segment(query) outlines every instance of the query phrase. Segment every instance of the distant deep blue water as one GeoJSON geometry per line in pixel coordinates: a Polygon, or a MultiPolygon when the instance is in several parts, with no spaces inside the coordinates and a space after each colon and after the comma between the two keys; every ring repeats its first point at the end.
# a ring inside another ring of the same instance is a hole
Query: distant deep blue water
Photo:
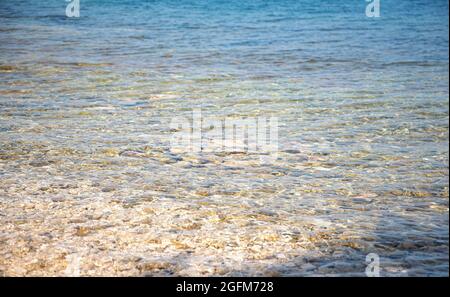
{"type": "MultiPolygon", "coordinates": [[[[201,240],[231,240],[230,233],[261,234],[254,226],[264,226],[288,241],[278,240],[263,247],[265,263],[283,275],[358,275],[363,273],[366,253],[375,252],[381,256],[385,275],[448,275],[448,185],[449,53],[448,0],[381,0],[381,18],[372,19],[365,16],[366,1],[361,0],[321,1],[314,0],[246,1],[145,1],[81,0],[80,18],[66,18],[64,0],[34,1],[0,1],[0,180],[0,199],[30,199],[34,204],[61,196],[72,199],[133,199],[152,187],[157,215],[172,207],[191,210],[180,217],[195,218],[211,203],[231,218],[228,225],[207,224],[187,237],[197,241],[189,259],[198,269],[188,270],[188,260],[178,274],[199,274],[203,266],[237,267],[231,259],[240,246],[236,244],[231,250],[202,250],[201,240]],[[270,166],[261,166],[248,156],[203,156],[207,161],[193,161],[185,156],[175,157],[167,153],[170,137],[169,120],[176,115],[190,115],[193,108],[202,108],[203,114],[218,117],[277,116],[279,120],[279,162],[270,166]],[[310,245],[290,246],[303,232],[316,239],[314,249],[310,245]],[[316,270],[295,264],[297,258],[315,259],[316,270]],[[263,219],[258,211],[278,216],[273,221],[251,223],[254,218],[263,219]],[[39,190],[64,181],[72,186],[47,192],[39,190]],[[117,153],[127,149],[147,158],[131,158],[117,153]],[[238,226],[230,224],[247,215],[252,217],[238,226]],[[211,262],[197,262],[205,253],[211,256],[211,262]],[[328,265],[343,256],[346,265],[328,265]],[[305,223],[318,225],[307,230],[305,223]],[[83,189],[75,195],[70,190],[83,189]]],[[[126,231],[133,234],[135,242],[126,247],[108,246],[116,256],[172,256],[172,250],[133,249],[141,241],[135,226],[123,224],[126,231]]],[[[170,238],[174,233],[170,226],[181,215],[175,211],[154,219],[151,231],[159,238],[170,238]]],[[[28,232],[50,226],[76,226],[64,219],[83,212],[66,208],[64,215],[53,212],[47,215],[48,226],[29,226],[28,232]]],[[[4,203],[0,220],[0,228],[7,228],[9,221],[22,220],[20,203],[4,203]]],[[[27,260],[0,256],[0,271],[13,275],[21,275],[12,268],[22,266],[27,260]]],[[[253,262],[240,260],[242,274],[257,275],[262,270],[253,262]]],[[[68,250],[84,243],[58,234],[48,247],[64,241],[68,250]]],[[[96,232],[96,240],[106,245],[109,237],[96,232]]],[[[2,240],[4,254],[16,245],[2,240]]],[[[4,234],[17,234],[23,231],[4,229],[4,234]]],[[[105,202],[104,211],[113,206],[105,202]]],[[[41,215],[37,209],[32,218],[41,215]]]]}
{"type": "Polygon", "coordinates": [[[175,53],[175,61],[165,65],[163,70],[173,73],[188,71],[193,74],[220,69],[238,75],[274,75],[285,77],[295,77],[299,72],[314,77],[319,74],[334,79],[350,79],[358,77],[362,80],[364,73],[389,73],[396,72],[401,76],[411,76],[411,69],[432,67],[444,71],[448,61],[448,1],[405,1],[383,0],[381,4],[381,19],[370,19],[365,16],[365,1],[216,1],[119,1],[110,0],[81,1],[81,19],[69,19],[65,17],[66,1],[52,0],[39,3],[32,1],[3,1],[0,5],[2,52],[1,58],[4,63],[12,58],[19,63],[30,62],[29,51],[33,49],[33,62],[107,61],[133,66],[153,65],[168,52],[175,53]]]}

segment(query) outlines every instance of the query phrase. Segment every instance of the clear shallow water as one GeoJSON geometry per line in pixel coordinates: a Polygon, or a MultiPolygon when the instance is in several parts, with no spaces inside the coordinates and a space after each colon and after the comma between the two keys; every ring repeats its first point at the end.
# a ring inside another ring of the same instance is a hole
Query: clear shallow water
{"type": "Polygon", "coordinates": [[[380,254],[382,275],[448,275],[448,1],[382,1],[381,19],[366,19],[364,1],[251,1],[196,1],[82,1],[80,19],[66,19],[64,0],[40,2],[26,1],[0,2],[0,270],[6,275],[65,275],[73,255],[81,259],[81,275],[364,275],[366,254],[380,254]],[[253,154],[171,154],[169,120],[176,115],[190,116],[193,108],[201,108],[204,116],[227,117],[277,116],[280,124],[278,161],[263,165],[253,154]]]}

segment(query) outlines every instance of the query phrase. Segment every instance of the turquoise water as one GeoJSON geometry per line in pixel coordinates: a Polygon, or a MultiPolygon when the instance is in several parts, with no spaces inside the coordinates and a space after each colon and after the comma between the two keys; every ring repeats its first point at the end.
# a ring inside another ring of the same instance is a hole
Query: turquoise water
{"type": "Polygon", "coordinates": [[[372,19],[365,16],[366,1],[81,1],[80,18],[66,18],[64,0],[53,0],[42,3],[34,1],[0,1],[0,271],[7,275],[62,275],[67,267],[66,255],[76,254],[82,258],[81,275],[364,275],[366,254],[377,253],[381,258],[381,275],[448,275],[448,94],[448,1],[405,1],[381,0],[381,18],[372,19]],[[170,151],[170,120],[176,115],[191,116],[194,107],[207,116],[222,118],[276,116],[280,125],[277,161],[264,165],[253,154],[177,154],[170,151]]]}

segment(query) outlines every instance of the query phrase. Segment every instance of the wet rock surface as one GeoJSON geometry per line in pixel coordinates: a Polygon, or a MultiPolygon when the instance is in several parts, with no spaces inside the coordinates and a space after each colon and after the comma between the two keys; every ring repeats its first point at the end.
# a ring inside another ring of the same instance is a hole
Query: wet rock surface
{"type": "MultiPolygon", "coordinates": [[[[298,183],[288,174],[272,174],[281,170],[279,162],[276,167],[259,164],[257,156],[239,155],[217,157],[213,155],[171,157],[180,161],[167,163],[154,160],[156,155],[166,159],[166,153],[147,151],[152,158],[133,158],[133,163],[123,154],[106,155],[73,153],[67,158],[65,152],[73,150],[52,148],[53,161],[45,167],[27,165],[34,155],[50,151],[48,146],[30,143],[3,145],[4,154],[20,154],[14,162],[9,159],[0,161],[3,172],[0,184],[0,270],[7,276],[74,275],[181,275],[267,276],[324,275],[364,275],[366,254],[378,253],[383,261],[383,275],[443,275],[447,270],[448,234],[434,223],[448,215],[448,190],[435,188],[422,189],[418,195],[416,190],[370,191],[355,184],[348,188],[329,181],[328,175],[315,174],[317,167],[325,167],[333,157],[306,157],[315,161],[315,166],[305,160],[294,162],[295,154],[287,153],[280,156],[283,171],[302,170],[305,177],[314,176],[309,182],[298,183]],[[206,168],[185,168],[180,159],[185,162],[202,163],[206,168]],[[230,172],[228,168],[231,163],[247,170],[230,172]],[[417,224],[417,212],[421,215],[422,224],[417,224]],[[22,152],[29,145],[29,152],[22,152]]],[[[346,170],[340,172],[342,180],[346,170]]]]}

